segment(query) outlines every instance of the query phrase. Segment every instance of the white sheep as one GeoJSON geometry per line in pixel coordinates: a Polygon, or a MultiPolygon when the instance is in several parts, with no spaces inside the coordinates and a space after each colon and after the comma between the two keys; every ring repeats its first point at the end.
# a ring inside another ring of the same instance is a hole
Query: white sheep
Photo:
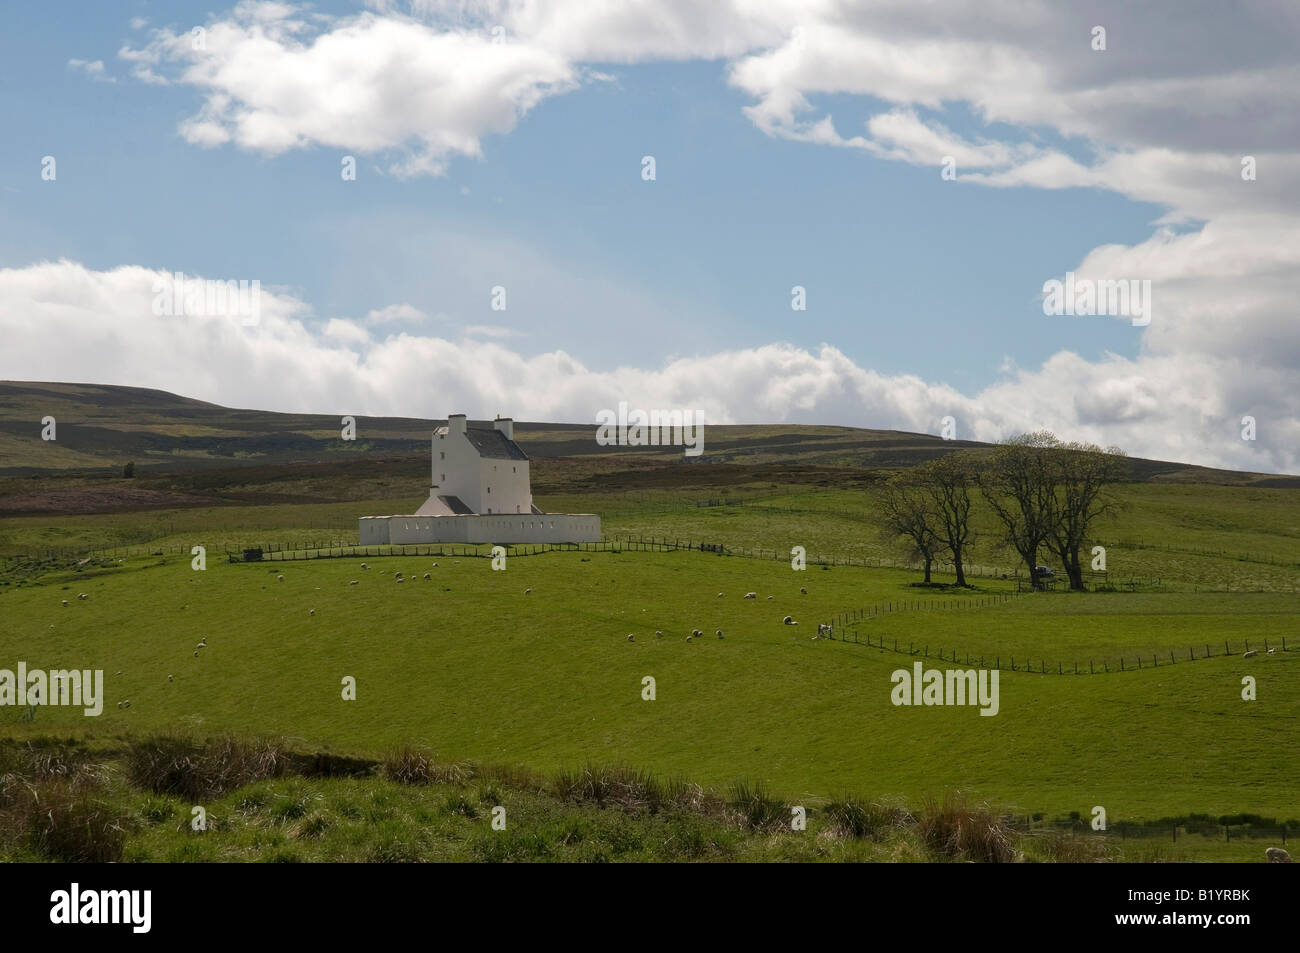
{"type": "Polygon", "coordinates": [[[1254,657],[1258,655],[1258,650],[1249,650],[1251,651],[1244,652],[1242,656],[1243,658],[1247,658],[1254,657]]]}
{"type": "Polygon", "coordinates": [[[315,614],[315,609],[313,608],[309,610],[309,616],[314,616],[315,614]]]}
{"type": "Polygon", "coordinates": [[[656,638],[662,638],[663,634],[661,630],[656,630],[654,634],[656,638]]]}
{"type": "Polygon", "coordinates": [[[702,637],[702,631],[698,629],[693,629],[691,635],[694,637],[702,637]]]}
{"type": "Polygon", "coordinates": [[[174,682],[174,676],[170,674],[169,673],[168,678],[169,683],[174,682]]]}
{"type": "Polygon", "coordinates": [[[1271,655],[1275,654],[1276,650],[1276,647],[1272,647],[1267,650],[1267,655],[1271,655]]]}
{"type": "Polygon", "coordinates": [[[531,594],[532,590],[531,588],[527,588],[523,591],[525,595],[531,594]]]}
{"type": "Polygon", "coordinates": [[[688,644],[692,642],[692,636],[688,635],[685,640],[688,644]]]}
{"type": "Polygon", "coordinates": [[[801,594],[806,595],[807,591],[806,587],[801,587],[800,590],[801,594]]]}
{"type": "Polygon", "coordinates": [[[786,625],[797,625],[798,623],[793,620],[792,617],[787,615],[783,618],[782,623],[786,625]]]}
{"type": "Polygon", "coordinates": [[[79,593],[78,595],[78,599],[83,601],[87,599],[88,595],[85,593],[79,593]]]}
{"type": "Polygon", "coordinates": [[[350,587],[352,585],[358,585],[360,581],[356,580],[351,580],[349,583],[350,587]]]}
{"type": "Polygon", "coordinates": [[[197,642],[196,648],[202,648],[206,647],[207,643],[206,642],[206,638],[203,638],[198,644],[197,642]]]}
{"type": "Polygon", "coordinates": [[[363,562],[360,566],[361,570],[366,570],[369,568],[367,564],[363,562]]]}
{"type": "Polygon", "coordinates": [[[277,581],[283,582],[285,577],[284,578],[283,574],[278,574],[277,577],[277,581]]]}
{"type": "Polygon", "coordinates": [[[721,629],[717,629],[719,630],[716,630],[716,635],[718,639],[723,639],[723,632],[721,629]]]}
{"type": "Polygon", "coordinates": [[[69,601],[66,599],[62,599],[61,603],[63,607],[67,607],[69,605],[69,601]]]}
{"type": "Polygon", "coordinates": [[[724,594],[721,592],[720,592],[716,594],[718,598],[723,598],[724,594]]]}
{"type": "Polygon", "coordinates": [[[629,633],[627,637],[627,641],[630,642],[634,642],[634,635],[635,634],[629,633]]]}
{"type": "Polygon", "coordinates": [[[431,579],[431,573],[426,571],[423,575],[423,580],[427,580],[431,579]]]}
{"type": "Polygon", "coordinates": [[[758,595],[754,592],[749,592],[744,595],[743,599],[756,599],[758,595]]]}
{"type": "Polygon", "coordinates": [[[1294,862],[1286,850],[1279,848],[1268,848],[1266,851],[1266,857],[1269,863],[1290,863],[1294,862]]]}

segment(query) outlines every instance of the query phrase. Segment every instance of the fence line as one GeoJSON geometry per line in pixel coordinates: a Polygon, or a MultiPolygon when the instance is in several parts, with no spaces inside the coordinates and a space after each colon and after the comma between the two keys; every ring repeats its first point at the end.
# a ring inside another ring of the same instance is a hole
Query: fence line
{"type": "MultiPolygon", "coordinates": [[[[863,623],[894,612],[970,607],[975,608],[1005,603],[1021,593],[1002,593],[971,599],[901,600],[836,615],[826,636],[834,640],[836,631],[842,633],[838,640],[921,658],[932,658],[984,669],[1064,676],[1109,674],[1178,664],[1182,649],[1129,656],[1088,657],[1085,669],[1077,660],[1068,663],[1023,657],[1019,663],[1013,654],[1004,666],[999,653],[989,656],[938,646],[932,656],[929,644],[909,641],[903,646],[896,637],[890,638],[879,632],[873,642],[871,630],[867,630],[865,641],[860,638],[859,628],[863,623]],[[926,602],[942,604],[926,606],[926,602]]],[[[1223,642],[1224,652],[1216,653],[1217,643],[1203,643],[1204,651],[1199,653],[1196,646],[1188,645],[1184,664],[1209,658],[1239,656],[1249,653],[1273,654],[1278,651],[1288,652],[1294,649],[1283,636],[1272,644],[1266,637],[1252,649],[1251,640],[1246,639],[1241,653],[1234,652],[1228,639],[1223,642]]]]}

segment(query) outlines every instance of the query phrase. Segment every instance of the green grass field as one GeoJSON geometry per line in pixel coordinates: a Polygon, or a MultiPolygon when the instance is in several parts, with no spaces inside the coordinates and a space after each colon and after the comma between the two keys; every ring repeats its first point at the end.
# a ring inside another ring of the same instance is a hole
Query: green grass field
{"type": "MultiPolygon", "coordinates": [[[[825,798],[847,790],[908,798],[955,789],[1019,810],[1061,817],[1103,805],[1113,820],[1250,812],[1284,819],[1295,814],[1293,764],[1277,754],[1294,748],[1300,725],[1295,651],[1248,659],[1221,657],[1092,677],[1002,672],[999,715],[985,718],[971,707],[894,707],[889,674],[913,659],[853,642],[812,639],[818,622],[846,609],[916,597],[908,571],[841,567],[794,572],[786,563],[690,553],[624,552],[513,557],[505,571],[492,571],[488,559],[395,557],[356,559],[233,565],[214,558],[205,572],[192,571],[188,558],[134,559],[116,568],[51,575],[0,595],[0,658],[5,666],[103,668],[107,679],[105,711],[98,719],[48,706],[24,723],[14,707],[0,710],[10,737],[67,736],[109,739],[179,726],[204,732],[273,733],[342,752],[373,753],[407,741],[430,746],[447,758],[522,764],[543,772],[590,760],[628,763],[715,786],[750,777],[789,797],[825,798]],[[1241,678],[1248,673],[1258,680],[1258,700],[1241,700],[1241,678]],[[356,678],[357,700],[341,700],[343,677],[356,678]],[[656,701],[641,700],[643,677],[656,679],[656,701]],[[694,627],[707,635],[686,643],[694,627]]],[[[1281,636],[1295,631],[1300,608],[1290,596],[1266,594],[1031,594],[994,606],[897,612],[859,625],[860,637],[923,641],[948,653],[1009,654],[1021,646],[1052,658],[1119,652],[1181,652],[1189,640],[1281,636]]],[[[1001,582],[948,600],[987,600],[1001,582]]]]}

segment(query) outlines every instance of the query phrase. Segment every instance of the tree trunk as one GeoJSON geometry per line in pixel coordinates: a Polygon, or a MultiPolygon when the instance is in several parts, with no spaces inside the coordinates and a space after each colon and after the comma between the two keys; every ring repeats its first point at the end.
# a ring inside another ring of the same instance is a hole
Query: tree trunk
{"type": "Polygon", "coordinates": [[[1084,591],[1084,586],[1082,578],[1082,571],[1077,548],[1069,554],[1069,559],[1066,563],[1066,567],[1069,578],[1071,590],[1076,591],[1084,591]]]}
{"type": "Polygon", "coordinates": [[[956,585],[959,587],[964,587],[967,585],[964,574],[964,567],[961,559],[958,556],[954,561],[956,577],[956,585]]]}
{"type": "Polygon", "coordinates": [[[928,586],[931,582],[931,575],[932,557],[926,556],[924,559],[924,583],[928,586]]]}

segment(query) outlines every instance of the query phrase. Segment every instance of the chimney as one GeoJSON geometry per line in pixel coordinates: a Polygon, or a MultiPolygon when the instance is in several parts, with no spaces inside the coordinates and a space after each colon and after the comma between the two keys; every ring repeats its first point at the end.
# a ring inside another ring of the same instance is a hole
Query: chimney
{"type": "Polygon", "coordinates": [[[508,439],[513,439],[513,422],[512,418],[503,418],[499,416],[494,420],[494,428],[502,433],[508,439]]]}
{"type": "Polygon", "coordinates": [[[467,419],[465,414],[454,414],[449,416],[448,421],[448,430],[449,434],[455,433],[464,434],[467,432],[467,419]]]}

